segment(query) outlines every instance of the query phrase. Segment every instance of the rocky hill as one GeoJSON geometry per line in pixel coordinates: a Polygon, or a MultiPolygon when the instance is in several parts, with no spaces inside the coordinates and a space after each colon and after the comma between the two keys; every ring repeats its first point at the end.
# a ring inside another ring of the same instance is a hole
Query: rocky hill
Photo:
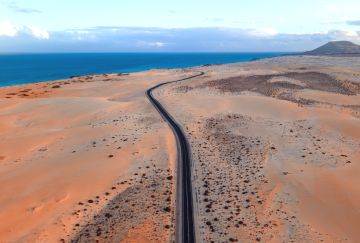
{"type": "Polygon", "coordinates": [[[348,41],[334,41],[326,44],[314,50],[303,53],[306,55],[311,55],[330,56],[360,56],[360,45],[358,45],[348,41]]]}

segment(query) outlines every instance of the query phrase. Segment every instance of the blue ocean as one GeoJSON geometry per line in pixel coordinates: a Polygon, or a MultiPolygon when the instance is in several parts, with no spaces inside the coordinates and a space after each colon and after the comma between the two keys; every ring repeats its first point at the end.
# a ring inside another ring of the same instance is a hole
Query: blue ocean
{"type": "Polygon", "coordinates": [[[219,64],[239,62],[244,62],[283,55],[287,53],[180,53],[86,53],[74,54],[0,54],[0,86],[6,86],[37,82],[54,80],[68,78],[72,76],[107,73],[134,72],[160,68],[184,68],[208,64],[219,64]]]}

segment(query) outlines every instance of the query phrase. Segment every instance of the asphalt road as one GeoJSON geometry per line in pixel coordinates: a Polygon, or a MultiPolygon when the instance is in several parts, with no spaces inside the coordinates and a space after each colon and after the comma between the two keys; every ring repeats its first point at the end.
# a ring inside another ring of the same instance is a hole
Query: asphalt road
{"type": "Polygon", "coordinates": [[[177,189],[176,230],[176,241],[186,243],[195,243],[196,241],[194,222],[194,215],[193,198],[192,187],[191,164],[191,158],[189,145],[181,128],[171,116],[164,108],[159,101],[154,98],[152,91],[164,85],[191,79],[204,75],[202,71],[201,73],[182,79],[162,83],[155,86],[146,91],[146,94],[149,100],[158,111],[162,117],[169,125],[173,131],[177,141],[178,171],[177,189]]]}

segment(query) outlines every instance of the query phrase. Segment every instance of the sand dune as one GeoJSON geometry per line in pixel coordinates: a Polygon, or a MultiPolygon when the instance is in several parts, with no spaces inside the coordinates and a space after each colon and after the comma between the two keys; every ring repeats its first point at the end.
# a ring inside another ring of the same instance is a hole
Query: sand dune
{"type": "Polygon", "coordinates": [[[0,242],[26,241],[35,242],[57,242],[62,239],[66,241],[83,239],[89,232],[95,232],[94,239],[114,238],[123,240],[135,237],[136,227],[140,229],[140,237],[144,239],[165,241],[173,236],[173,215],[175,168],[175,146],[171,131],[161,119],[146,99],[144,91],[161,80],[176,79],[186,74],[179,71],[163,71],[159,70],[122,76],[114,75],[81,77],[52,83],[43,83],[5,88],[0,89],[1,104],[0,111],[0,192],[0,242]],[[94,219],[109,215],[108,205],[115,202],[122,199],[117,211],[128,210],[126,216],[113,214],[114,223],[104,224],[97,228],[92,226],[94,219]],[[142,185],[148,185],[157,184],[155,192],[142,185]],[[122,228],[121,233],[109,228],[114,226],[122,228]],[[139,194],[129,194],[135,187],[139,194]],[[162,209],[168,206],[172,209],[168,212],[162,209]],[[98,228],[103,232],[97,236],[98,228]],[[147,222],[148,228],[141,227],[147,222]],[[88,229],[85,233],[82,228],[88,229]]]}
{"type": "Polygon", "coordinates": [[[84,76],[60,81],[0,88],[0,242],[138,242],[170,242],[174,239],[175,227],[176,146],[173,134],[145,97],[145,90],[161,82],[179,79],[202,71],[206,74],[198,78],[164,86],[153,93],[183,128],[190,143],[192,152],[196,211],[196,227],[200,242],[321,242],[359,242],[360,168],[360,62],[358,58],[323,57],[300,57],[290,56],[237,64],[217,65],[180,70],[156,70],[126,75],[115,74],[84,76]]]}

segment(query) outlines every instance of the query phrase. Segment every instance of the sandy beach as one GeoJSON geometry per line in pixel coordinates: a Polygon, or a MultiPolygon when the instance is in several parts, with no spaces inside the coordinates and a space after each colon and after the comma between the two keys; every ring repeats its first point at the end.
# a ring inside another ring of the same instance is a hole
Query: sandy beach
{"type": "Polygon", "coordinates": [[[206,66],[187,69],[157,70],[127,74],[91,75],[56,81],[0,88],[0,242],[109,242],[173,242],[175,231],[176,180],[176,143],[172,132],[146,98],[145,91],[154,85],[204,72],[202,77],[166,85],[154,91],[154,95],[182,127],[191,147],[197,235],[200,242],[358,242],[360,238],[360,207],[360,59],[356,57],[289,56],[244,63],[206,66]]]}

